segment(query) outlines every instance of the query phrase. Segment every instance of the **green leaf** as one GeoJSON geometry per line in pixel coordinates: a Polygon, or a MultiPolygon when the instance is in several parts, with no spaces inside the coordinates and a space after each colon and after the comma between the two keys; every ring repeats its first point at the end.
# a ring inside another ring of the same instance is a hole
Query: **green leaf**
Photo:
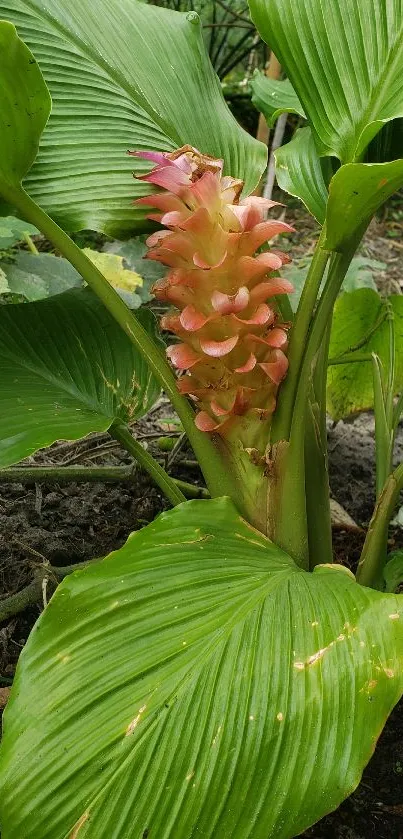
{"type": "Polygon", "coordinates": [[[389,554],[388,559],[384,569],[385,590],[388,592],[393,593],[397,591],[403,582],[403,550],[395,551],[389,554]]]}
{"type": "Polygon", "coordinates": [[[342,290],[346,292],[352,292],[360,288],[369,288],[376,291],[377,287],[373,276],[378,273],[382,273],[387,267],[386,263],[363,256],[357,256],[352,261],[343,282],[342,290]]]}
{"type": "Polygon", "coordinates": [[[330,160],[321,161],[316,150],[314,139],[310,128],[306,127],[297,130],[291,142],[281,147],[275,152],[277,184],[288,193],[301,199],[311,214],[322,224],[325,219],[328,196],[326,181],[330,180],[331,174],[330,160]]]}
{"type": "MultiPolygon", "coordinates": [[[[342,291],[351,292],[359,288],[370,288],[376,291],[376,285],[374,279],[374,273],[377,271],[382,271],[386,268],[386,264],[363,256],[359,256],[353,258],[342,285],[342,291]]],[[[312,261],[312,256],[307,256],[293,262],[282,269],[282,274],[294,284],[294,291],[289,297],[293,312],[297,310],[302,292],[312,261]]],[[[320,292],[322,291],[326,281],[327,273],[326,271],[321,285],[320,292]]]]}
{"type": "MultiPolygon", "coordinates": [[[[0,466],[9,466],[59,439],[76,440],[92,432],[107,430],[115,418],[134,420],[147,412],[159,396],[160,390],[146,363],[120,328],[99,301],[87,290],[76,289],[40,302],[0,306],[0,466]]],[[[143,325],[157,338],[154,318],[150,312],[145,311],[138,315],[143,325]]]]}
{"type": "Polygon", "coordinates": [[[285,112],[292,113],[305,117],[305,114],[293,87],[291,83],[288,79],[282,80],[269,79],[266,74],[257,69],[249,83],[252,91],[252,101],[255,106],[265,117],[270,127],[273,126],[280,115],[285,112]]]}
{"type": "MultiPolygon", "coordinates": [[[[66,259],[47,253],[34,254],[22,251],[17,254],[13,263],[2,262],[0,266],[6,277],[8,285],[3,290],[0,286],[0,293],[11,293],[23,295],[28,301],[36,301],[62,293],[71,288],[79,288],[84,286],[83,280],[79,274],[66,259]]],[[[135,272],[125,268],[123,257],[112,253],[101,253],[85,247],[84,251],[131,309],[136,309],[146,300],[151,298],[146,289],[143,291],[143,279],[135,272]]]]}
{"type": "Polygon", "coordinates": [[[16,218],[10,216],[6,217],[0,217],[0,250],[5,250],[24,240],[24,235],[27,234],[31,236],[39,234],[39,231],[32,225],[26,222],[16,218]]]}
{"type": "Polygon", "coordinates": [[[13,263],[0,262],[0,266],[6,275],[8,286],[8,292],[22,295],[30,302],[59,294],[71,288],[78,288],[83,286],[83,281],[79,274],[67,260],[49,253],[32,254],[28,252],[20,251],[13,263]]]}
{"type": "MultiPolygon", "coordinates": [[[[369,288],[362,288],[350,293],[342,294],[338,299],[335,306],[332,328],[329,355],[330,359],[337,358],[360,346],[355,352],[355,356],[377,354],[385,366],[388,362],[389,344],[389,332],[385,317],[385,303],[377,293],[369,288]]],[[[328,371],[327,398],[327,409],[333,419],[337,420],[355,413],[373,408],[374,403],[372,365],[369,359],[368,361],[331,365],[328,371]]],[[[394,314],[396,349],[396,372],[395,381],[396,393],[402,392],[403,374],[403,296],[397,295],[389,298],[394,314]]]]}
{"type": "Polygon", "coordinates": [[[341,167],[330,182],[326,221],[326,229],[327,233],[324,247],[330,250],[339,250],[345,248],[360,228],[365,228],[376,211],[387,199],[403,185],[403,159],[390,162],[377,164],[349,164],[341,167]]]}
{"type": "Polygon", "coordinates": [[[242,520],[228,499],[182,504],[130,538],[124,547],[99,563],[66,579],[58,589],[22,652],[4,722],[4,736],[1,748],[2,795],[0,807],[3,839],[138,839],[147,836],[163,839],[222,839],[290,839],[332,809],[356,787],[385,721],[402,692],[403,598],[360,587],[349,573],[323,567],[311,574],[299,570],[288,556],[242,520]]]}
{"type": "Polygon", "coordinates": [[[389,3],[384,0],[328,0],[325,7],[322,0],[311,0],[297,3],[293,0],[249,0],[252,17],[259,32],[273,50],[286,72],[299,98],[317,137],[319,155],[335,155],[344,163],[357,160],[384,123],[403,115],[403,8],[401,0],[389,3]]]}
{"type": "Polygon", "coordinates": [[[0,51],[1,55],[0,72],[0,189],[8,200],[9,189],[18,186],[30,168],[36,156],[40,137],[48,119],[51,105],[49,95],[40,70],[31,52],[18,36],[14,25],[5,21],[0,21],[0,51]]]}
{"type": "Polygon", "coordinates": [[[64,228],[72,230],[87,228],[105,231],[117,237],[150,226],[145,220],[146,209],[132,206],[133,199],[149,193],[150,185],[133,179],[132,172],[143,173],[151,166],[127,156],[127,149],[153,149],[170,151],[188,143],[204,152],[224,158],[226,173],[245,179],[247,191],[251,191],[259,180],[265,166],[267,150],[238,125],[225,103],[219,82],[211,66],[204,46],[199,19],[195,13],[181,14],[133,0],[70,0],[67,6],[65,0],[0,0],[0,15],[12,21],[35,54],[50,90],[53,102],[52,116],[42,139],[38,158],[25,184],[27,191],[64,228]]]}
{"type": "Polygon", "coordinates": [[[117,240],[113,242],[105,244],[104,250],[109,253],[117,254],[123,258],[129,269],[137,272],[143,279],[143,285],[137,291],[143,303],[148,302],[152,299],[151,287],[166,274],[166,268],[162,264],[145,258],[148,251],[144,236],[139,236],[122,242],[117,240]]]}

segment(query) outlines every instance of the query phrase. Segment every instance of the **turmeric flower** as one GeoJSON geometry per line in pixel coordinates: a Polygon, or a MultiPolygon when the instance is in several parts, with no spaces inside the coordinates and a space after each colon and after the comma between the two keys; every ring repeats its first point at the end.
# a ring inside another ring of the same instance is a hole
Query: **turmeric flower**
{"type": "Polygon", "coordinates": [[[156,297],[173,305],[176,310],[162,318],[161,326],[178,337],[179,341],[168,348],[167,353],[173,365],[184,374],[178,380],[179,390],[193,399],[198,409],[196,424],[200,430],[226,435],[238,417],[268,419],[275,409],[277,388],[286,374],[288,365],[286,354],[288,324],[282,322],[274,301],[275,296],[293,291],[291,283],[274,275],[289,259],[285,254],[275,250],[256,254],[263,244],[279,234],[293,229],[282,221],[267,220],[267,211],[276,203],[259,197],[240,198],[244,182],[222,175],[223,162],[203,154],[188,145],[172,153],[138,152],[132,153],[156,164],[150,173],[140,178],[163,189],[137,201],[153,208],[148,217],[165,227],[148,238],[148,257],[169,267],[166,277],[153,287],[156,297]]]}

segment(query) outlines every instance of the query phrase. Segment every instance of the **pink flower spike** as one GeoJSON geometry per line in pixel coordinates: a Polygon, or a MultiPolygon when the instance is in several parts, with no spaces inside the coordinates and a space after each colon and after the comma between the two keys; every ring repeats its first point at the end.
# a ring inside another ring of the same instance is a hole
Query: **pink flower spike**
{"type": "Polygon", "coordinates": [[[277,249],[274,250],[270,252],[277,256],[282,260],[282,264],[285,265],[289,264],[292,262],[292,258],[287,254],[277,249]]]}
{"type": "Polygon", "coordinates": [[[175,164],[167,158],[167,153],[161,152],[145,151],[139,150],[141,151],[128,151],[128,155],[151,161],[155,163],[160,166],[173,165],[175,164]]]}
{"type": "Polygon", "coordinates": [[[266,339],[267,344],[272,347],[280,349],[284,347],[287,343],[288,339],[287,332],[283,329],[277,327],[272,329],[266,339]]]}
{"type": "Polygon", "coordinates": [[[183,328],[187,331],[192,332],[196,331],[200,329],[210,320],[209,316],[206,316],[201,313],[192,305],[188,305],[181,313],[180,318],[180,322],[183,328]]]}
{"type": "Polygon", "coordinates": [[[252,353],[251,353],[247,361],[243,366],[236,368],[235,367],[235,372],[238,373],[248,373],[252,371],[255,367],[257,363],[257,361],[256,356],[252,353]]]}
{"type": "Polygon", "coordinates": [[[247,287],[243,286],[237,291],[235,295],[228,295],[219,291],[214,291],[211,298],[211,302],[214,309],[222,315],[235,314],[246,308],[249,302],[249,291],[247,287]]]}
{"type": "Polygon", "coordinates": [[[200,345],[203,352],[207,355],[212,357],[221,358],[229,354],[234,348],[238,342],[240,336],[236,335],[223,341],[204,340],[200,341],[200,345]]]}
{"type": "Polygon", "coordinates": [[[219,209],[221,196],[220,191],[220,182],[216,175],[208,171],[197,181],[191,186],[192,195],[200,205],[207,208],[207,210],[215,212],[219,209]]]}
{"type": "Polygon", "coordinates": [[[295,232],[291,226],[283,222],[279,221],[270,220],[257,225],[249,234],[249,246],[251,251],[254,252],[265,243],[280,234],[288,232],[295,232]]]}
{"type": "Polygon", "coordinates": [[[277,349],[278,350],[273,350],[273,354],[274,360],[270,362],[260,363],[259,366],[266,374],[273,383],[279,385],[286,375],[288,368],[288,360],[282,351],[277,349]]]}
{"type": "Polygon", "coordinates": [[[201,359],[198,353],[191,347],[185,344],[179,344],[168,347],[166,352],[168,357],[174,365],[176,367],[181,370],[189,369],[199,362],[201,359]]]}
{"type": "Polygon", "coordinates": [[[146,239],[146,243],[147,247],[152,248],[156,246],[159,246],[162,241],[168,236],[172,235],[171,231],[164,230],[160,230],[152,234],[146,239]]]}
{"type": "Polygon", "coordinates": [[[181,193],[184,187],[189,187],[190,182],[189,177],[177,167],[173,166],[166,166],[161,168],[157,167],[148,174],[136,176],[138,180],[143,180],[161,187],[177,195],[181,193]]]}
{"type": "Polygon", "coordinates": [[[250,325],[264,325],[270,322],[272,323],[274,319],[274,313],[265,303],[261,303],[258,307],[252,317],[248,319],[242,319],[235,316],[237,321],[243,324],[250,325]]]}
{"type": "Polygon", "coordinates": [[[228,408],[224,408],[215,400],[211,400],[210,406],[215,415],[218,417],[226,416],[231,413],[234,406],[236,400],[236,396],[234,396],[231,406],[228,408]]]}
{"type": "Polygon", "coordinates": [[[275,278],[259,284],[251,291],[251,300],[255,303],[263,302],[269,298],[281,294],[286,294],[294,292],[294,287],[292,283],[286,279],[273,277],[275,278]]]}
{"type": "Polygon", "coordinates": [[[218,429],[219,424],[214,421],[207,412],[203,411],[197,414],[195,420],[196,427],[201,431],[206,432],[212,432],[218,429]]]}
{"type": "Polygon", "coordinates": [[[195,266],[201,269],[206,270],[212,270],[220,267],[224,262],[227,256],[226,250],[224,253],[215,264],[211,264],[206,261],[199,253],[196,253],[193,258],[193,262],[195,266]]]}
{"type": "Polygon", "coordinates": [[[238,218],[242,226],[243,230],[247,231],[252,229],[258,224],[262,222],[266,219],[268,209],[277,204],[278,203],[256,196],[249,196],[241,201],[238,206],[233,206],[232,210],[238,218]]]}
{"type": "Polygon", "coordinates": [[[160,223],[168,227],[172,227],[179,226],[183,225],[190,216],[190,212],[184,205],[184,209],[179,211],[174,211],[168,212],[161,216],[160,223]]]}
{"type": "Polygon", "coordinates": [[[283,262],[279,256],[271,252],[267,252],[260,254],[256,257],[256,261],[260,264],[264,266],[267,270],[274,271],[281,269],[283,262]]]}

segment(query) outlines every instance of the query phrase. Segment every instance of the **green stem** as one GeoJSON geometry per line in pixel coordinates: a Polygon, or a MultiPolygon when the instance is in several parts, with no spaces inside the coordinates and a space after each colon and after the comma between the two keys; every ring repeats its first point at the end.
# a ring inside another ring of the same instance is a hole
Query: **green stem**
{"type": "Polygon", "coordinates": [[[24,233],[23,236],[24,240],[26,243],[28,247],[29,251],[35,255],[36,255],[40,254],[34,243],[32,239],[28,233],[24,233]]]}
{"type": "Polygon", "coordinates": [[[372,361],[372,356],[370,353],[359,355],[351,355],[346,353],[340,356],[334,357],[328,360],[328,366],[339,365],[343,364],[368,362],[372,361]]]}
{"type": "Polygon", "coordinates": [[[194,421],[194,412],[187,400],[179,394],[175,376],[158,348],[131,311],[101,273],[76,244],[69,237],[30,197],[21,186],[2,190],[3,197],[19,209],[22,215],[39,229],[72,264],[100,299],[146,360],[174,407],[188,436],[191,445],[199,461],[208,487],[213,497],[228,495],[236,502],[236,489],[226,474],[220,455],[210,437],[196,428],[194,421]]]}
{"type": "Polygon", "coordinates": [[[325,287],[314,315],[300,372],[298,384],[298,390],[306,393],[309,386],[312,374],[312,370],[316,357],[319,352],[329,323],[331,323],[334,306],[342,284],[359,243],[359,238],[344,252],[333,254],[325,287]]]}
{"type": "Polygon", "coordinates": [[[329,258],[330,254],[323,249],[324,233],[323,230],[318,241],[301,297],[291,333],[288,353],[289,363],[289,371],[287,377],[281,387],[279,395],[278,405],[273,418],[272,435],[272,443],[289,439],[295,402],[303,356],[319,291],[329,258]]]}
{"type": "Polygon", "coordinates": [[[384,372],[382,362],[376,354],[372,354],[373,369],[374,410],[375,422],[375,448],[376,470],[376,499],[378,500],[382,492],[386,482],[392,471],[393,467],[393,454],[395,434],[393,424],[393,403],[388,409],[388,400],[385,390],[384,372]]]}
{"type": "Polygon", "coordinates": [[[151,456],[131,434],[127,427],[121,421],[117,420],[110,427],[109,432],[135,459],[151,476],[174,506],[183,502],[186,498],[169,475],[165,471],[155,459],[151,456]]]}
{"type": "Polygon", "coordinates": [[[382,493],[376,505],[369,527],[359,563],[357,573],[357,581],[362,585],[382,589],[383,585],[383,568],[386,562],[387,548],[388,528],[403,485],[403,464],[400,464],[387,480],[382,493]]]}
{"type": "Polygon", "coordinates": [[[42,600],[42,588],[44,580],[54,578],[61,580],[75,571],[85,568],[92,564],[100,561],[100,557],[95,559],[86,561],[63,567],[57,567],[46,564],[45,563],[36,569],[34,580],[18,592],[6,598],[0,600],[0,623],[4,622],[38,603],[42,600]]]}
{"type": "MultiPolygon", "coordinates": [[[[122,467],[60,467],[56,466],[44,467],[12,467],[0,470],[0,483],[13,483],[30,484],[39,482],[56,483],[60,484],[73,482],[78,483],[94,482],[107,483],[134,481],[136,476],[136,468],[132,466],[122,467]]],[[[209,498],[210,494],[206,489],[175,478],[169,478],[187,498],[209,498]]]]}
{"type": "Polygon", "coordinates": [[[309,403],[306,421],[305,448],[305,460],[306,466],[305,477],[310,565],[311,569],[320,564],[333,562],[332,528],[331,521],[327,442],[326,413],[326,393],[328,360],[331,326],[329,322],[318,356],[313,377],[312,399],[309,403]]]}
{"type": "Polygon", "coordinates": [[[42,579],[44,578],[37,575],[34,581],[18,592],[0,601],[0,624],[20,613],[30,606],[35,604],[41,599],[42,593],[42,579]]]}

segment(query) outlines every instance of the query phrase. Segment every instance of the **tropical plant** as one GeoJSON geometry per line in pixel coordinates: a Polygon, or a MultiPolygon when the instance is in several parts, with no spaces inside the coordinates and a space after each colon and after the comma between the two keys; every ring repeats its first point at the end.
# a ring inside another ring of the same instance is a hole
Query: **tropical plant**
{"type": "Polygon", "coordinates": [[[331,318],[342,284],[372,215],[403,182],[403,160],[363,164],[364,151],[384,123],[402,115],[403,5],[379,0],[330,0],[325,18],[320,0],[249,0],[253,21],[284,67],[309,123],[277,158],[290,192],[302,198],[323,226],[295,315],[289,301],[290,281],[278,276],[288,257],[266,241],[288,230],[268,202],[250,195],[264,169],[267,151],[238,127],[228,111],[205,51],[196,13],[179,14],[133,0],[30,0],[0,0],[0,193],[5,206],[43,232],[89,286],[34,302],[0,307],[1,418],[0,431],[2,464],[10,465],[59,438],[72,439],[107,428],[153,476],[174,507],[130,538],[122,549],[65,577],[38,621],[21,656],[4,722],[1,756],[1,823],[3,839],[191,839],[291,839],[333,809],[355,788],[390,711],[403,693],[403,603],[395,561],[384,583],[388,525],[403,484],[403,465],[392,471],[391,450],[402,405],[399,366],[395,361],[393,303],[376,313],[363,337],[341,335],[332,348],[339,367],[358,366],[364,345],[373,365],[378,447],[378,498],[356,575],[333,563],[325,428],[326,392],[331,318]],[[91,226],[123,237],[151,227],[149,257],[168,268],[155,293],[176,308],[162,322],[177,338],[167,356],[184,374],[177,380],[162,350],[149,314],[132,313],[99,269],[65,232],[91,226]],[[147,410],[161,387],[170,398],[201,467],[212,499],[186,501],[181,489],[131,435],[127,423],[147,410]],[[371,340],[381,320],[388,337],[386,358],[371,340]]]}

